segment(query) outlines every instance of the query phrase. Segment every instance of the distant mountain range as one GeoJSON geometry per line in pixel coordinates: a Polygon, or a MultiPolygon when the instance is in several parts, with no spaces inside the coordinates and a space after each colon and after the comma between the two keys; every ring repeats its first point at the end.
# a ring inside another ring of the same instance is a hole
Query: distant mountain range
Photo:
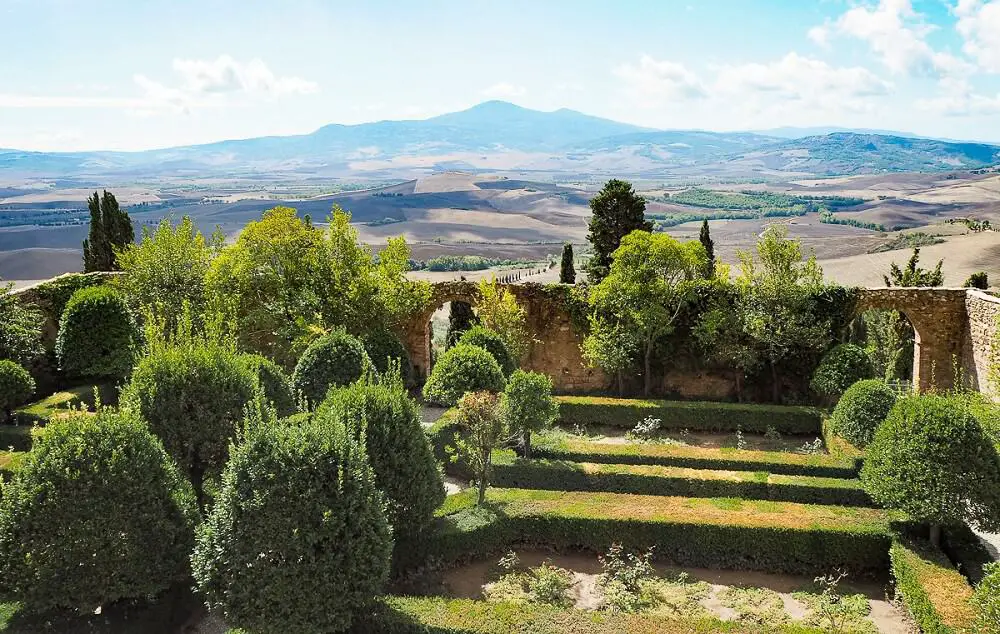
{"type": "Polygon", "coordinates": [[[447,169],[538,172],[660,177],[664,174],[738,176],[793,174],[833,175],[904,171],[933,171],[978,168],[1000,163],[1000,145],[947,141],[885,131],[826,128],[780,128],[758,132],[721,132],[648,129],[563,109],[552,112],[535,111],[500,101],[489,101],[466,110],[422,120],[384,121],[355,125],[331,124],[305,135],[254,138],[138,152],[34,152],[0,149],[0,172],[27,177],[128,178],[181,177],[191,175],[293,174],[338,177],[399,177],[447,169]]]}

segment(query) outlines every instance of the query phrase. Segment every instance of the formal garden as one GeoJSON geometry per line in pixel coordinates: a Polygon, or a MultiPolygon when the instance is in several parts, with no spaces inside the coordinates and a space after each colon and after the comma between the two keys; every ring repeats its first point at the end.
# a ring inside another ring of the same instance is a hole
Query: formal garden
{"type": "Polygon", "coordinates": [[[91,231],[86,273],[63,276],[22,293],[0,297],[0,632],[431,632],[435,633],[1000,632],[1000,567],[970,528],[1000,531],[1000,409],[959,376],[919,394],[896,376],[907,346],[901,315],[854,317],[850,290],[826,285],[814,261],[778,230],[768,230],[734,276],[712,256],[711,239],[686,244],[648,230],[615,180],[597,200],[589,277],[569,289],[582,356],[609,379],[600,394],[557,394],[554,377],[533,370],[530,361],[547,334],[529,329],[525,310],[502,283],[482,281],[475,308],[460,308],[426,378],[415,373],[405,335],[408,322],[432,308],[433,287],[407,278],[409,248],[397,238],[376,253],[359,243],[347,214],[336,209],[323,227],[284,208],[269,210],[230,244],[201,234],[187,218],[117,243],[91,231]],[[733,378],[733,397],[723,401],[665,399],[656,376],[669,365],[710,367],[733,378]],[[601,227],[601,205],[610,199],[621,223],[601,227]],[[894,351],[884,346],[885,329],[893,329],[894,351]]]}

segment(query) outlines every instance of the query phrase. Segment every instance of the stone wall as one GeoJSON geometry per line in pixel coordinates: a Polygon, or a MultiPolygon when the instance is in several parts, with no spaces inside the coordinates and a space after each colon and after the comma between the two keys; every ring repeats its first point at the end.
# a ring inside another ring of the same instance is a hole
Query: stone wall
{"type": "Polygon", "coordinates": [[[995,399],[999,396],[996,392],[996,386],[991,385],[989,379],[989,370],[1000,313],[1000,299],[978,290],[969,290],[964,298],[967,318],[967,328],[964,334],[962,348],[963,369],[971,386],[995,399]]]}

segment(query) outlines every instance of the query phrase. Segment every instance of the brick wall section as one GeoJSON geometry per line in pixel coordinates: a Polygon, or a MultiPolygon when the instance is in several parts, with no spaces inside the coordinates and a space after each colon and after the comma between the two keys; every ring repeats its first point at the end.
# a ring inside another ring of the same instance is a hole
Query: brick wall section
{"type": "Polygon", "coordinates": [[[996,399],[1000,394],[996,393],[995,387],[989,383],[989,367],[1000,314],[1000,299],[978,290],[969,290],[965,298],[967,321],[967,327],[963,341],[963,366],[972,387],[996,399]]]}

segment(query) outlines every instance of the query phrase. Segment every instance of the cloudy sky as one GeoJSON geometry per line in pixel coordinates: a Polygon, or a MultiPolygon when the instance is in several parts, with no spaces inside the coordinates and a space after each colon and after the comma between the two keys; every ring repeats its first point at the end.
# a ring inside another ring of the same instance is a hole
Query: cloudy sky
{"type": "Polygon", "coordinates": [[[421,0],[368,0],[364,1],[274,0],[0,0],[0,147],[44,150],[141,149],[256,136],[307,133],[324,124],[425,117],[462,109],[491,98],[545,110],[568,108],[650,127],[724,130],[833,125],[899,130],[940,137],[1000,141],[1000,0],[421,0]]]}

